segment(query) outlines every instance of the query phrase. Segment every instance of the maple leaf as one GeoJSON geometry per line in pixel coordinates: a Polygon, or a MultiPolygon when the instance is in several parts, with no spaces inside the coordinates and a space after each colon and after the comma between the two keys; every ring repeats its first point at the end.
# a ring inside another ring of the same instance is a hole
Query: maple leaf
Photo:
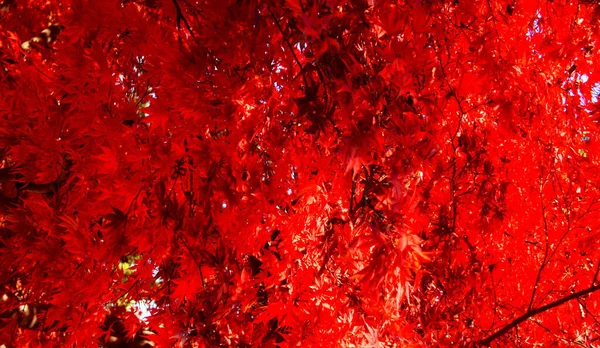
{"type": "Polygon", "coordinates": [[[355,148],[351,148],[348,155],[347,165],[345,169],[346,174],[352,171],[352,175],[353,179],[359,173],[360,173],[363,166],[367,167],[368,163],[361,158],[357,153],[357,149],[355,148]]]}
{"type": "Polygon", "coordinates": [[[598,141],[599,55],[596,48],[600,7],[596,1],[366,1],[185,1],[181,0],[7,1],[0,3],[0,318],[0,345],[24,347],[44,345],[76,347],[223,346],[550,346],[591,345],[600,338],[598,276],[600,252],[594,244],[600,230],[598,141]]]}

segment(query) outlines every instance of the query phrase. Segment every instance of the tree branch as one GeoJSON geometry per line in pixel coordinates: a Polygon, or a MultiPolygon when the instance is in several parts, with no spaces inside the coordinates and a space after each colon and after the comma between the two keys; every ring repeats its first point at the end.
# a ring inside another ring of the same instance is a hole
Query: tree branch
{"type": "Polygon", "coordinates": [[[591,286],[594,286],[598,277],[598,275],[600,271],[600,260],[599,260],[593,277],[591,286]]]}
{"type": "Polygon", "coordinates": [[[300,75],[301,73],[303,78],[304,80],[306,86],[307,84],[306,78],[305,74],[302,74],[303,70],[304,72],[304,67],[302,64],[299,60],[295,52],[294,51],[294,47],[286,36],[277,18],[272,9],[273,5],[271,1],[269,1],[269,4],[268,9],[273,19],[285,42],[289,48],[292,54],[295,61],[299,67],[300,69],[300,75]]]}
{"type": "Polygon", "coordinates": [[[480,341],[480,344],[484,346],[489,346],[491,342],[498,338],[502,336],[523,322],[536,315],[544,312],[568,302],[574,299],[577,299],[585,295],[589,294],[598,290],[600,290],[600,285],[595,285],[580,291],[571,294],[567,296],[543,306],[536,309],[529,310],[525,313],[491,335],[484,339],[480,341]]]}
{"type": "Polygon", "coordinates": [[[193,38],[195,37],[190,25],[183,13],[178,1],[177,0],[173,0],[173,3],[175,7],[176,11],[176,15],[177,27],[179,31],[181,28],[181,22],[183,21],[190,34],[193,38]]]}

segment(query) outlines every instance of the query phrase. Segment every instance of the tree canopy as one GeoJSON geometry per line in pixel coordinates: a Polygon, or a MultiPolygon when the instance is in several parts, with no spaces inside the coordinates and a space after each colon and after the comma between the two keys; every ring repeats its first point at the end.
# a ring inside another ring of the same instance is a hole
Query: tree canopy
{"type": "Polygon", "coordinates": [[[5,347],[313,347],[508,346],[594,346],[600,343],[600,164],[599,160],[600,62],[598,51],[600,3],[590,0],[53,0],[2,1],[0,9],[0,346],[5,347]]]}

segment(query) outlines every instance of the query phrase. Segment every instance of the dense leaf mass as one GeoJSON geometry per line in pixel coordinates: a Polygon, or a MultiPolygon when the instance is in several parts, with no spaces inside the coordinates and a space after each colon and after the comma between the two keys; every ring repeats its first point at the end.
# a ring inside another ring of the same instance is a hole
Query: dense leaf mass
{"type": "Polygon", "coordinates": [[[0,347],[219,347],[361,346],[380,347],[439,346],[593,346],[600,341],[600,247],[600,136],[599,3],[588,0],[94,0],[28,1],[3,0],[0,8],[0,347]]]}

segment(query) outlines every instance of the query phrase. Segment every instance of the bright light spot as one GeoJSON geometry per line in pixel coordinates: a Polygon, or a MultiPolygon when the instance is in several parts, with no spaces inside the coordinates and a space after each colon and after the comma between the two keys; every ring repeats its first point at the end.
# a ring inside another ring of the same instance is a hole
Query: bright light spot
{"type": "Polygon", "coordinates": [[[136,301],[135,305],[137,308],[137,310],[135,314],[137,318],[143,321],[147,321],[145,320],[153,314],[150,312],[150,308],[151,309],[157,308],[155,301],[152,301],[143,300],[139,301],[136,301]]]}
{"type": "Polygon", "coordinates": [[[600,95],[600,82],[598,83],[596,83],[592,88],[592,96],[591,100],[593,103],[597,103],[600,95]]]}

